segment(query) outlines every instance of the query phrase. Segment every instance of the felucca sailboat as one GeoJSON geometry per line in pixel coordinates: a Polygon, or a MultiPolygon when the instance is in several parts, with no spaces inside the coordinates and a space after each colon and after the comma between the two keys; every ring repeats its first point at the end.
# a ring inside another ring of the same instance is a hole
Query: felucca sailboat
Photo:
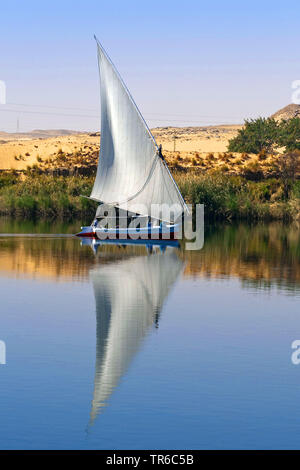
{"type": "Polygon", "coordinates": [[[187,211],[187,207],[163,157],[161,147],[159,147],[122,79],[102,46],[95,36],[97,44],[100,84],[101,106],[101,133],[100,152],[97,172],[92,192],[89,198],[99,203],[95,218],[90,227],[83,227],[77,235],[83,237],[98,237],[105,233],[110,238],[129,238],[138,231],[141,236],[159,236],[173,238],[180,225],[182,212],[187,211]]]}

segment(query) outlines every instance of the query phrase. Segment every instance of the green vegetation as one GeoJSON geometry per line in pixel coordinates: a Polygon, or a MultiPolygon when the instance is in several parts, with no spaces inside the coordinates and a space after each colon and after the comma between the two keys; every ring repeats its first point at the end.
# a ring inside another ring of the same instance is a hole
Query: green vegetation
{"type": "Polygon", "coordinates": [[[300,118],[293,118],[293,119],[282,121],[278,127],[279,130],[278,135],[278,139],[277,139],[279,147],[284,147],[286,151],[300,150],[300,118]]]}
{"type": "Polygon", "coordinates": [[[258,154],[264,151],[267,153],[271,153],[277,148],[283,148],[288,151],[300,150],[300,118],[296,117],[289,120],[284,120],[280,122],[275,121],[273,118],[260,118],[253,120],[245,120],[245,124],[243,128],[239,130],[237,136],[229,141],[228,150],[232,152],[245,152],[258,154]]]}
{"type": "Polygon", "coordinates": [[[252,181],[240,176],[232,176],[219,172],[199,174],[192,173],[182,174],[178,173],[175,178],[184,197],[187,202],[192,204],[203,203],[205,206],[205,216],[210,219],[261,220],[292,220],[297,218],[300,213],[300,181],[290,181],[290,189],[287,195],[284,189],[284,185],[281,179],[276,178],[259,181],[252,181]]]}
{"type": "Polygon", "coordinates": [[[76,216],[93,216],[95,212],[95,203],[85,198],[80,197],[81,194],[86,195],[90,194],[93,182],[93,178],[81,177],[53,177],[49,175],[34,175],[28,176],[23,179],[16,174],[7,173],[0,175],[0,214],[7,214],[28,217],[72,218],[76,216]]]}
{"type": "Polygon", "coordinates": [[[245,120],[245,124],[243,128],[239,130],[238,134],[236,137],[229,141],[228,150],[232,152],[237,152],[258,153],[264,150],[268,152],[271,152],[276,144],[278,136],[278,124],[274,119],[270,118],[267,119],[263,118],[259,118],[255,120],[245,120]]]}
{"type": "MultiPolygon", "coordinates": [[[[201,203],[205,205],[205,216],[210,219],[249,220],[269,220],[273,219],[286,220],[296,219],[300,212],[300,181],[294,179],[293,165],[295,161],[291,155],[289,161],[283,161],[281,177],[254,181],[243,176],[233,176],[221,171],[214,171],[201,174],[191,171],[187,173],[175,172],[174,176],[186,201],[192,204],[201,203]]],[[[76,217],[87,219],[94,217],[96,207],[96,203],[80,196],[90,194],[94,178],[81,176],[55,177],[49,175],[33,173],[24,177],[12,172],[0,175],[0,214],[19,216],[26,218],[35,217],[57,219],[61,218],[70,219],[76,217]]]]}

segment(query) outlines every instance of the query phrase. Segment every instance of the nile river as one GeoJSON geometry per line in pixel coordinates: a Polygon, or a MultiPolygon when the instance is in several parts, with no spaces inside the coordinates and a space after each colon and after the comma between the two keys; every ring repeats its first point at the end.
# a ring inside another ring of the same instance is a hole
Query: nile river
{"type": "Polygon", "coordinates": [[[292,342],[300,339],[300,230],[297,225],[287,226],[276,223],[253,225],[240,224],[211,226],[206,229],[204,247],[201,251],[187,251],[175,247],[113,246],[84,244],[70,235],[80,229],[80,222],[71,224],[22,222],[0,219],[0,274],[1,278],[0,361],[0,449],[161,449],[300,448],[300,369],[292,342]]]}

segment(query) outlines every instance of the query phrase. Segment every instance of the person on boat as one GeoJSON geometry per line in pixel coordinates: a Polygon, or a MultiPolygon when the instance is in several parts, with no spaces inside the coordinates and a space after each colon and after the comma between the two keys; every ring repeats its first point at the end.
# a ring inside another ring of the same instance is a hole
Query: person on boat
{"type": "Polygon", "coordinates": [[[163,159],[162,150],[162,145],[159,145],[158,152],[158,154],[159,158],[163,159]]]}

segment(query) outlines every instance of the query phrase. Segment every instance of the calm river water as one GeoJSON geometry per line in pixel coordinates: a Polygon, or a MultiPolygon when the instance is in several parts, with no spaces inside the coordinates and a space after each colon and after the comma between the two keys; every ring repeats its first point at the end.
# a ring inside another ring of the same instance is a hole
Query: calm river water
{"type": "Polygon", "coordinates": [[[286,226],[277,223],[254,225],[218,225],[207,228],[203,250],[186,251],[172,247],[147,249],[142,246],[92,246],[68,235],[76,232],[81,223],[66,224],[14,222],[0,218],[0,273],[1,277],[0,358],[0,449],[161,449],[300,448],[300,366],[291,344],[300,337],[300,230],[298,225],[286,226]]]}

